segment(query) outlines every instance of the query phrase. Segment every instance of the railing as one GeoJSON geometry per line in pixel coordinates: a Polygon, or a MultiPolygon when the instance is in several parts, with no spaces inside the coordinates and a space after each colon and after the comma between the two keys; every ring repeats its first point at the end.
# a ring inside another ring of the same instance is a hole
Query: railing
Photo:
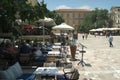
{"type": "Polygon", "coordinates": [[[13,34],[11,33],[0,33],[0,38],[12,38],[13,36],[13,34]]]}

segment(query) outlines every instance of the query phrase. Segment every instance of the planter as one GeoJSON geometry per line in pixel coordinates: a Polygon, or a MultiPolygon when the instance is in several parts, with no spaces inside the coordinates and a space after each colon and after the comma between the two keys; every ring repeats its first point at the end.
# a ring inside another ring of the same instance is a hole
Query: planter
{"type": "Polygon", "coordinates": [[[76,50],[77,46],[70,46],[71,54],[72,59],[75,60],[75,58],[76,50]]]}

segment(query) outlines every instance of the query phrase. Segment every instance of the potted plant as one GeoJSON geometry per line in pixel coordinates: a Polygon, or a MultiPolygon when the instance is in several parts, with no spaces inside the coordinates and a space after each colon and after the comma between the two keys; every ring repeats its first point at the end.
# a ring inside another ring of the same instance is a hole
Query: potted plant
{"type": "Polygon", "coordinates": [[[75,57],[77,45],[76,47],[76,40],[73,38],[70,42],[70,46],[71,56],[71,60],[76,60],[75,57]]]}

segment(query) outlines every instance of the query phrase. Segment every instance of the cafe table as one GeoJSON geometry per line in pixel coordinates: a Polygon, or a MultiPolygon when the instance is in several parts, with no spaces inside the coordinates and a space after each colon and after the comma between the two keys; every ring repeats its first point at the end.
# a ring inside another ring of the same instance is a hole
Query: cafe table
{"type": "Polygon", "coordinates": [[[49,78],[50,76],[54,76],[54,80],[56,80],[56,76],[58,72],[58,68],[56,67],[38,67],[34,72],[35,75],[36,73],[36,77],[35,80],[42,80],[42,76],[46,76],[46,78],[49,78]]]}
{"type": "Polygon", "coordinates": [[[49,51],[48,54],[50,56],[60,56],[61,55],[60,51],[49,51]]]}

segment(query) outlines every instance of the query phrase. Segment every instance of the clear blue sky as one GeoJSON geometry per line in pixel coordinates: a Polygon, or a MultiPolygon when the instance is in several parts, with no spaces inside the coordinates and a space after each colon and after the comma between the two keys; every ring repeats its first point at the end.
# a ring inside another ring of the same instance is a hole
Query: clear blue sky
{"type": "MultiPolygon", "coordinates": [[[[82,9],[80,8],[87,9],[96,9],[94,8],[106,9],[110,10],[112,6],[120,6],[120,0],[44,0],[44,1],[47,5],[47,9],[52,10],[60,9],[61,8],[65,8],[70,9],[68,8],[77,9],[82,9]]],[[[43,0],[38,0],[38,2],[41,2],[43,0]]]]}

